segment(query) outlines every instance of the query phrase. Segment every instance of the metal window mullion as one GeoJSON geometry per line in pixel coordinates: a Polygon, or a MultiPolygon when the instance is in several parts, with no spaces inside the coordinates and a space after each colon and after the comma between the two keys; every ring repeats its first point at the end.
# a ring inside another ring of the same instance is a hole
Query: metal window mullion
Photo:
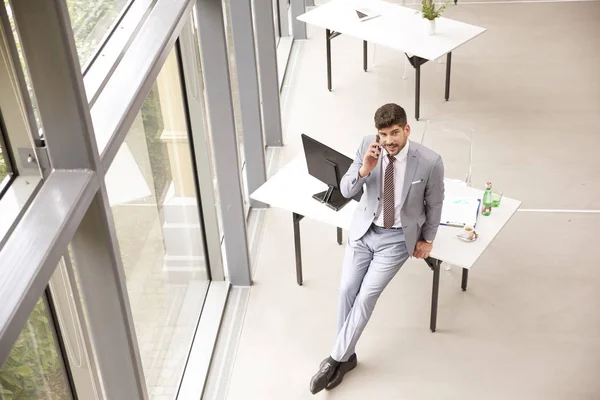
{"type": "Polygon", "coordinates": [[[217,181],[221,206],[226,258],[230,281],[234,285],[250,285],[251,281],[246,222],[241,186],[240,169],[232,99],[228,65],[227,47],[225,34],[223,10],[220,2],[212,0],[198,0],[196,14],[203,75],[205,86],[206,102],[214,154],[217,181]]]}
{"type": "MultiPolygon", "coordinates": [[[[236,65],[237,87],[239,95],[245,162],[245,171],[249,193],[255,192],[266,180],[265,149],[263,137],[257,62],[255,47],[251,0],[235,0],[230,3],[231,25],[233,36],[234,57],[236,65]]],[[[255,208],[267,208],[266,204],[250,200],[251,206],[255,208]]]]}
{"type": "Polygon", "coordinates": [[[290,36],[289,29],[289,13],[288,0],[274,0],[278,2],[278,8],[279,12],[278,12],[280,31],[280,37],[286,37],[290,36]]]}
{"type": "Polygon", "coordinates": [[[0,282],[0,327],[0,365],[2,365],[48,283],[57,266],[59,261],[98,189],[98,182],[94,173],[90,171],[55,171],[49,176],[30,206],[27,212],[16,227],[0,251],[0,274],[3,278],[0,282]]]}
{"type": "Polygon", "coordinates": [[[305,13],[306,9],[305,0],[291,0],[291,8],[292,30],[294,39],[298,40],[302,40],[307,39],[307,31],[306,24],[303,22],[298,20],[297,17],[305,13]]]}
{"type": "Polygon", "coordinates": [[[256,47],[258,62],[258,68],[260,88],[262,118],[265,142],[267,146],[283,146],[281,116],[280,97],[277,61],[277,53],[275,39],[275,32],[273,22],[273,10],[271,0],[254,0],[254,24],[256,32],[256,47]]]}

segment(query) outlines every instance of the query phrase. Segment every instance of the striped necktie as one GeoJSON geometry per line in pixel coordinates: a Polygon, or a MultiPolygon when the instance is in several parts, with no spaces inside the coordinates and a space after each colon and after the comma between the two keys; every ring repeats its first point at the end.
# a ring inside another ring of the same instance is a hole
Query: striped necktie
{"type": "Polygon", "coordinates": [[[383,206],[384,224],[384,228],[392,228],[395,222],[395,200],[394,177],[394,165],[395,157],[392,155],[388,155],[389,162],[385,170],[384,179],[383,206]]]}

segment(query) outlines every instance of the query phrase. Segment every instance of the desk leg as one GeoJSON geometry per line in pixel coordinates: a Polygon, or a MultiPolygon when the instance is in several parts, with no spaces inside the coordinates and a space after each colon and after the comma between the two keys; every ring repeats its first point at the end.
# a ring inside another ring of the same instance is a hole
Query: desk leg
{"type": "Polygon", "coordinates": [[[420,77],[421,69],[419,68],[429,60],[416,56],[409,57],[407,53],[406,56],[416,72],[415,91],[415,119],[419,121],[420,113],[420,77]]]}
{"type": "Polygon", "coordinates": [[[296,265],[297,282],[300,287],[303,283],[302,269],[301,250],[300,227],[300,222],[304,217],[301,215],[294,213],[293,214],[294,234],[296,265]]]}
{"type": "Polygon", "coordinates": [[[439,282],[441,261],[433,258],[427,258],[425,261],[433,271],[432,299],[431,306],[430,328],[431,332],[436,332],[437,318],[438,299],[439,287],[439,282]]]}
{"type": "Polygon", "coordinates": [[[417,61],[415,68],[416,72],[415,93],[415,119],[419,121],[420,111],[420,74],[421,70],[420,65],[417,61]]]}
{"type": "Polygon", "coordinates": [[[368,55],[368,46],[367,41],[363,41],[363,68],[365,72],[367,72],[368,66],[368,59],[367,61],[368,55]]]}
{"type": "Polygon", "coordinates": [[[446,74],[446,79],[445,96],[445,100],[448,101],[449,100],[450,90],[450,85],[451,65],[452,54],[450,51],[447,55],[446,74]]]}
{"type": "Polygon", "coordinates": [[[331,30],[327,29],[326,32],[326,44],[327,66],[327,75],[328,89],[331,93],[332,87],[332,81],[331,60],[331,30]]]}
{"type": "Polygon", "coordinates": [[[338,227],[337,230],[337,241],[339,245],[342,245],[343,240],[342,233],[342,229],[338,227]]]}
{"type": "Polygon", "coordinates": [[[467,289],[468,274],[469,270],[465,268],[463,268],[462,273],[462,280],[461,285],[462,291],[466,291],[467,289]]]}

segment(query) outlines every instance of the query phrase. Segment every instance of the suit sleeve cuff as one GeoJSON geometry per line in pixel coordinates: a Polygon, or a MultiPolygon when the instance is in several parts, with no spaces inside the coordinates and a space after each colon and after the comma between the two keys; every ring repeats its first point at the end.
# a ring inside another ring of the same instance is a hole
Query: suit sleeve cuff
{"type": "Polygon", "coordinates": [[[371,174],[372,173],[370,173],[364,177],[361,178],[359,174],[359,171],[357,171],[355,176],[352,178],[351,182],[352,186],[354,186],[358,183],[364,183],[371,174]]]}

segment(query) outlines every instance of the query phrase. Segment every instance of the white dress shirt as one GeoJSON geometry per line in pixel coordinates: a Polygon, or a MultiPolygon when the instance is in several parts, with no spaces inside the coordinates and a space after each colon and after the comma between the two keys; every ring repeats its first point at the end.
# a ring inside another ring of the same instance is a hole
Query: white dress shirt
{"type": "MultiPolygon", "coordinates": [[[[395,218],[393,227],[398,228],[402,227],[401,220],[401,199],[406,170],[408,150],[410,141],[407,140],[407,142],[403,149],[395,156],[396,159],[394,163],[394,182],[395,218]]],[[[383,198],[385,171],[389,163],[388,152],[383,146],[379,157],[383,157],[381,165],[381,190],[379,198],[381,199],[378,210],[375,217],[374,222],[377,226],[384,227],[383,214],[383,198]]]]}

